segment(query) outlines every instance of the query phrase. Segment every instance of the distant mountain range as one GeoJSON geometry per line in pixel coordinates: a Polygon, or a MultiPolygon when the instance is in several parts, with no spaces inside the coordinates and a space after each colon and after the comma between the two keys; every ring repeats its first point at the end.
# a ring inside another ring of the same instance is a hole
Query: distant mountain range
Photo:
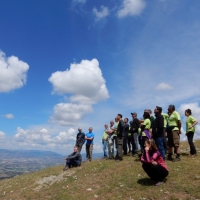
{"type": "Polygon", "coordinates": [[[64,156],[61,155],[50,151],[30,150],[14,150],[0,149],[0,179],[3,179],[13,177],[17,175],[18,175],[30,172],[40,170],[50,166],[54,166],[63,164],[64,166],[64,156]]]}
{"type": "Polygon", "coordinates": [[[16,158],[20,159],[21,158],[63,158],[63,156],[57,153],[49,151],[32,150],[14,150],[0,149],[0,159],[5,159],[12,158],[10,159],[16,158]]]}
{"type": "MultiPolygon", "coordinates": [[[[40,170],[50,166],[65,165],[65,160],[64,160],[67,155],[65,156],[59,154],[54,152],[49,151],[31,150],[14,150],[0,149],[0,180],[2,179],[14,177],[14,176],[26,173],[40,170]]],[[[103,153],[94,153],[93,155],[93,159],[97,159],[102,157],[103,153]]],[[[85,154],[82,154],[83,161],[85,160],[86,156],[85,154]]]]}

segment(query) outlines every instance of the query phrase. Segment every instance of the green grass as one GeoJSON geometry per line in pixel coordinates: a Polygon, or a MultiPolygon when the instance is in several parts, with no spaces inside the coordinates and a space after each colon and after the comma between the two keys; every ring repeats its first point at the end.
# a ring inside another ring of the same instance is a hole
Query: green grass
{"type": "MultiPolygon", "coordinates": [[[[110,160],[97,160],[87,163],[83,163],[81,167],[75,168],[62,172],[63,166],[52,167],[36,172],[26,174],[9,179],[0,181],[0,199],[11,200],[9,199],[18,200],[51,199],[64,200],[79,199],[83,200],[98,199],[106,199],[110,200],[121,199],[133,200],[148,199],[165,199],[178,200],[182,199],[195,200],[200,199],[200,171],[199,167],[200,161],[200,154],[195,158],[188,158],[187,155],[189,151],[187,143],[182,143],[181,146],[182,151],[181,162],[174,162],[166,161],[170,172],[166,182],[166,183],[158,187],[151,185],[147,176],[142,169],[141,162],[130,156],[126,156],[122,162],[118,162],[110,160]],[[49,180],[54,180],[53,182],[49,180]]],[[[196,141],[195,144],[198,150],[200,150],[200,141],[196,141]]]]}

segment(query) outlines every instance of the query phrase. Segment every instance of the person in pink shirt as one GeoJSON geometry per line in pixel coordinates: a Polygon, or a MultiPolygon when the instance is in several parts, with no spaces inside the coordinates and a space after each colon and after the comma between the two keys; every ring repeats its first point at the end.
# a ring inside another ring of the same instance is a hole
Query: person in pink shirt
{"type": "Polygon", "coordinates": [[[169,172],[169,171],[166,164],[161,155],[155,143],[154,139],[146,139],[145,142],[144,147],[145,145],[145,149],[141,158],[142,166],[144,170],[154,183],[157,187],[158,186],[164,183],[164,179],[168,176],[169,172]]]}

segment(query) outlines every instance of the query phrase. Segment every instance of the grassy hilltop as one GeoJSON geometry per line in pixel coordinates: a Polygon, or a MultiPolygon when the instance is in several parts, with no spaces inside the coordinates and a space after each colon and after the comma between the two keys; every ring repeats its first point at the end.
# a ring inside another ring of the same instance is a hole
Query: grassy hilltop
{"type": "Polygon", "coordinates": [[[90,163],[83,163],[81,167],[77,168],[73,168],[64,172],[62,170],[63,166],[52,167],[36,172],[22,175],[9,179],[0,181],[0,199],[5,200],[32,200],[36,199],[69,200],[78,200],[103,199],[114,200],[118,199],[137,200],[154,199],[158,200],[165,199],[182,199],[195,200],[200,199],[200,141],[196,141],[195,144],[198,151],[198,156],[195,158],[188,158],[187,155],[189,148],[187,143],[182,143],[181,146],[182,151],[181,154],[182,161],[174,163],[167,161],[170,173],[165,184],[157,187],[153,185],[151,185],[147,176],[143,171],[141,167],[141,163],[130,156],[126,156],[122,162],[113,161],[100,159],[101,160],[95,160],[90,163]]]}

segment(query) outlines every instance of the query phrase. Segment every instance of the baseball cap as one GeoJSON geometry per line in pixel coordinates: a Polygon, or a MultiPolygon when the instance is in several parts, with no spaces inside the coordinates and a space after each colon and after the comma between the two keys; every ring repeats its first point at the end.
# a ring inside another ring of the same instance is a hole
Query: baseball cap
{"type": "Polygon", "coordinates": [[[137,113],[136,112],[132,112],[134,113],[131,113],[131,115],[136,115],[137,117],[137,113]]]}

